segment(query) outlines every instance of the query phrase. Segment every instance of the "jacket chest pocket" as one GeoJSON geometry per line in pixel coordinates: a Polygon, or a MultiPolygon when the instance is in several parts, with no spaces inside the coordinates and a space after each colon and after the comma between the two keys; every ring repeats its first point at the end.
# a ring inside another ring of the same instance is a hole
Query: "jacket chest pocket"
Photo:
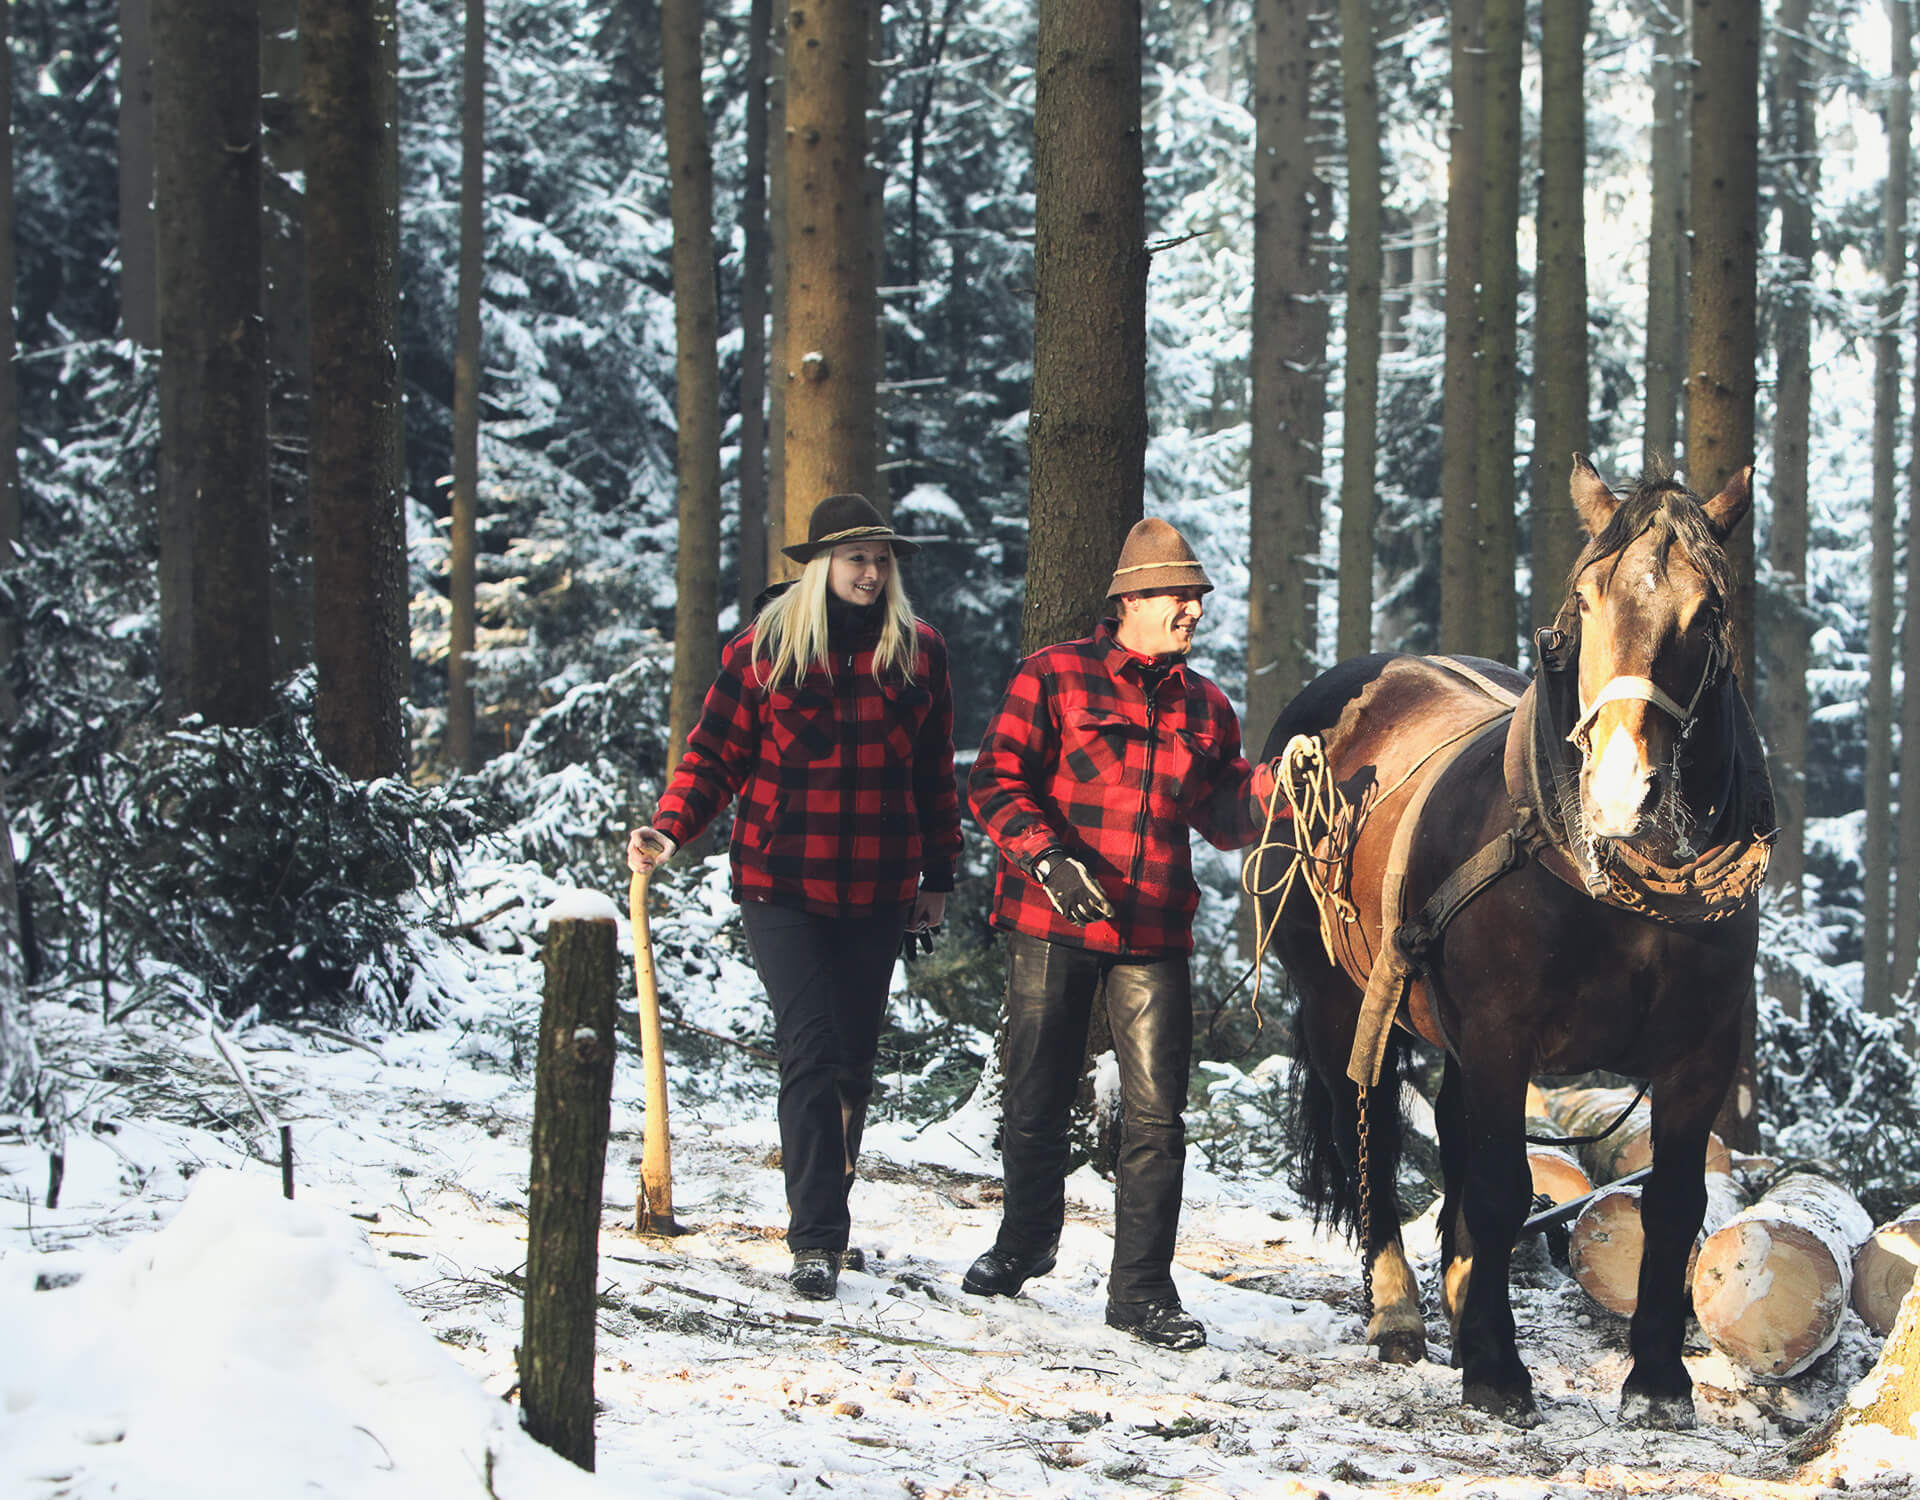
{"type": "Polygon", "coordinates": [[[920,733],[932,704],[932,695],[930,689],[918,684],[903,684],[887,687],[883,692],[884,737],[890,757],[910,763],[914,756],[920,733]]]}
{"type": "Polygon", "coordinates": [[[1164,739],[1160,748],[1162,773],[1167,777],[1166,792],[1176,805],[1184,807],[1206,796],[1216,781],[1221,759],[1218,737],[1185,729],[1176,731],[1164,739]]]}
{"type": "Polygon", "coordinates": [[[1124,773],[1128,742],[1138,731],[1125,716],[1108,710],[1077,708],[1064,713],[1062,725],[1061,760],[1075,780],[1087,784],[1111,784],[1119,781],[1124,773]]]}
{"type": "Polygon", "coordinates": [[[769,734],[778,760],[784,763],[817,761],[831,758],[836,753],[838,736],[833,700],[828,693],[803,684],[797,688],[779,688],[769,695],[767,705],[769,734]]]}

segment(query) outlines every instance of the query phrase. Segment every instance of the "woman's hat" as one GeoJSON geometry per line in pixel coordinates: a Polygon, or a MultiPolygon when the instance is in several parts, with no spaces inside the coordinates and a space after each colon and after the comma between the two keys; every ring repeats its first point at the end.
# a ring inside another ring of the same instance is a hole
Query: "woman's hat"
{"type": "Polygon", "coordinates": [[[918,544],[896,534],[868,499],[858,494],[837,494],[825,498],[816,505],[810,516],[807,541],[782,548],[785,555],[796,562],[805,563],[818,554],[843,544],[864,540],[886,540],[896,554],[908,555],[919,551],[918,544]]]}
{"type": "Polygon", "coordinates": [[[1126,538],[1108,592],[1109,599],[1123,594],[1195,586],[1211,592],[1213,585],[1184,537],[1170,524],[1157,518],[1146,518],[1134,525],[1126,538]]]}

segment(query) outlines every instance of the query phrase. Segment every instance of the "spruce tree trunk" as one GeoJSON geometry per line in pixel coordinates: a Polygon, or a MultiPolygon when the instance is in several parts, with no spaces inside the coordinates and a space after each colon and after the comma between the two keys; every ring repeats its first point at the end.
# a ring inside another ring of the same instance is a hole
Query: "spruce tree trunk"
{"type": "Polygon", "coordinates": [[[268,710],[272,683],[271,554],[266,431],[267,366],[262,311],[262,217],[259,32],[256,24],[235,25],[232,7],[213,0],[153,0],[153,21],[160,342],[160,645],[163,697],[170,715],[202,714],[211,724],[255,726],[268,710]]]}
{"type": "Polygon", "coordinates": [[[1317,240],[1328,213],[1328,193],[1317,175],[1312,143],[1314,26],[1312,8],[1286,0],[1260,0],[1256,8],[1255,71],[1254,280],[1250,354],[1249,565],[1246,739],[1255,754],[1282,708],[1315,673],[1318,592],[1309,559],[1320,550],[1324,375],[1327,335],[1325,268],[1317,240]]]}
{"type": "Polygon", "coordinates": [[[1896,440],[1901,414],[1901,360],[1899,330],[1905,302],[1907,194],[1909,189],[1912,49],[1910,11],[1904,0],[1889,4],[1892,70],[1886,101],[1888,164],[1883,196],[1883,287],[1879,331],[1874,342],[1873,486],[1870,519],[1869,679],[1866,712],[1865,816],[1863,832],[1862,995],[1867,1008],[1884,1015],[1893,1012],[1890,905],[1894,833],[1891,784],[1895,767],[1893,679],[1895,638],[1896,440]]]}
{"type": "Polygon", "coordinates": [[[768,151],[769,137],[772,0],[750,0],[746,98],[746,175],[740,212],[743,245],[741,304],[742,342],[737,591],[739,622],[743,627],[752,620],[754,600],[769,581],[767,424],[769,275],[768,151]]]}
{"type": "Polygon", "coordinates": [[[583,1468],[594,1469],[594,1358],[597,1305],[597,1261],[615,1054],[616,991],[620,975],[615,926],[610,913],[606,919],[554,920],[543,951],[545,979],[537,1057],[528,1200],[528,1238],[520,1376],[525,1426],[530,1435],[583,1468]]]}
{"type": "Polygon", "coordinates": [[[472,655],[476,644],[477,499],[484,262],[485,125],[486,117],[486,0],[466,0],[462,80],[460,205],[452,418],[453,464],[450,525],[448,704],[443,754],[449,768],[466,772],[477,765],[472,655]]]}
{"type": "MultiPolygon", "coordinates": [[[[9,147],[0,163],[0,575],[13,567],[17,559],[16,546],[23,541],[18,455],[19,423],[18,394],[15,367],[17,336],[14,312],[16,272],[14,241],[14,191],[12,153],[9,147]]],[[[20,641],[11,611],[0,622],[0,728],[13,724],[17,711],[13,681],[13,661],[20,641]]],[[[11,143],[12,80],[10,67],[0,78],[0,141],[11,143]]],[[[10,10],[0,11],[0,57],[10,56],[10,10]]],[[[10,845],[4,858],[11,869],[10,845]]]]}
{"type": "Polygon", "coordinates": [[[157,348],[159,341],[155,192],[155,118],[151,0],[120,0],[118,11],[120,37],[118,127],[117,131],[121,335],[144,348],[157,348]]]}
{"type": "Polygon", "coordinates": [[[769,304],[768,321],[768,450],[766,516],[768,583],[794,576],[798,568],[781,554],[786,541],[786,332],[788,317],[787,135],[786,122],[787,58],[785,4],[779,4],[770,37],[768,191],[769,304]]]}
{"type": "MultiPolygon", "coordinates": [[[[1762,614],[1759,643],[1763,677],[1760,710],[1780,828],[1769,865],[1769,878],[1790,914],[1802,910],[1809,714],[1806,677],[1810,653],[1810,618],[1807,605],[1808,483],[1811,394],[1811,279],[1814,250],[1814,209],[1820,171],[1808,41],[1810,0],[1783,0],[1777,19],[1773,149],[1780,166],[1780,285],[1777,302],[1775,414],[1768,561],[1777,595],[1762,614]]],[[[1804,1003],[1799,983],[1789,974],[1768,975],[1769,992],[1793,1017],[1801,1015],[1804,1003]]]]}
{"type": "Polygon", "coordinates": [[[1588,0],[1564,0],[1543,10],[1540,191],[1534,329],[1534,441],[1531,478],[1531,628],[1552,625],[1563,599],[1566,579],[1579,550],[1581,534],[1567,488],[1573,453],[1589,453],[1588,419],[1589,389],[1584,197],[1586,151],[1584,49],[1588,27],[1588,0]]]}
{"type": "Polygon", "coordinates": [[[1148,256],[1144,241],[1140,12],[1138,0],[1091,5],[1069,0],[1040,0],[1034,130],[1035,249],[1034,376],[1028,439],[1030,458],[1029,542],[1022,652],[1089,634],[1106,611],[1106,592],[1124,536],[1144,512],[1146,305],[1148,256]]]}
{"type": "Polygon", "coordinates": [[[785,133],[787,302],[783,357],[785,396],[784,495],[787,539],[804,538],[811,509],[829,494],[853,492],[872,496],[877,489],[875,326],[877,300],[871,237],[873,214],[866,148],[871,0],[792,0],[787,11],[786,129],[785,133]]]}
{"type": "Polygon", "coordinates": [[[1520,84],[1525,30],[1525,0],[1485,0],[1485,131],[1482,163],[1479,355],[1475,365],[1478,378],[1476,487],[1479,542],[1479,594],[1478,655],[1510,663],[1516,660],[1517,617],[1515,519],[1517,488],[1514,456],[1518,398],[1517,334],[1519,185],[1521,150],[1520,84]]]}
{"type": "MultiPolygon", "coordinates": [[[[4,789],[0,787],[0,1113],[24,1112],[36,1093],[39,1067],[27,1006],[25,961],[22,946],[17,882],[4,789]]],[[[6,22],[0,19],[0,37],[6,36],[6,22]]]]}
{"type": "Polygon", "coordinates": [[[1647,0],[1647,22],[1656,42],[1652,75],[1652,117],[1643,453],[1648,463],[1674,460],[1678,456],[1687,338],[1688,270],[1690,243],[1686,232],[1689,197],[1690,54],[1688,44],[1689,6],[1669,0],[1647,0]]]}
{"type": "Polygon", "coordinates": [[[316,612],[316,740],[330,762],[357,780],[402,774],[407,750],[400,704],[408,691],[399,642],[407,609],[398,413],[401,399],[397,350],[397,191],[389,146],[396,124],[385,96],[385,58],[395,24],[394,0],[304,0],[304,83],[309,131],[307,227],[314,374],[310,418],[309,472],[314,522],[314,587],[324,607],[316,612]]]}
{"type": "Polygon", "coordinates": [[[1344,396],[1337,660],[1367,654],[1372,648],[1372,577],[1382,304],[1382,194],[1380,132],[1370,0],[1342,0],[1340,18],[1344,117],[1347,140],[1348,199],[1345,392],[1344,396]]]}
{"type": "Polygon", "coordinates": [[[1485,102],[1486,53],[1485,0],[1457,0],[1452,9],[1450,155],[1446,237],[1442,459],[1441,606],[1437,648],[1442,651],[1476,650],[1480,637],[1480,528],[1478,515],[1479,385],[1474,361],[1479,342],[1483,173],[1486,128],[1485,102]]]}
{"type": "Polygon", "coordinates": [[[701,0],[662,0],[662,44],[671,201],[676,344],[678,511],[674,664],[671,678],[667,775],[671,776],[718,669],[718,569],[720,501],[718,323],[712,228],[712,167],[703,102],[701,0]]]}

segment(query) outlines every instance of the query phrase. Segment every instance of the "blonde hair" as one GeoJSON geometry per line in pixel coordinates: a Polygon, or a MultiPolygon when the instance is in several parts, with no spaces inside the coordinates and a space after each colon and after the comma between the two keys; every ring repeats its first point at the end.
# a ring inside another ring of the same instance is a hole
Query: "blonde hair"
{"type": "MultiPolygon", "coordinates": [[[[797,686],[810,670],[819,668],[832,678],[832,655],[828,639],[828,576],[832,558],[832,548],[816,553],[805,565],[797,581],[763,607],[756,620],[752,657],[757,666],[764,658],[768,665],[758,673],[762,688],[770,689],[788,681],[797,686]]],[[[873,675],[878,681],[891,671],[910,683],[913,679],[918,646],[917,621],[899,576],[898,558],[889,570],[882,599],[883,625],[873,658],[873,675]]]]}

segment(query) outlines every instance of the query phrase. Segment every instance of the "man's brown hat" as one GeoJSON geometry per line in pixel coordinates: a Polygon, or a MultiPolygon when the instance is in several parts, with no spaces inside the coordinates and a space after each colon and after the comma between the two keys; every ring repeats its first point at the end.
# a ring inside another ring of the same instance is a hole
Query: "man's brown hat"
{"type": "Polygon", "coordinates": [[[1157,518],[1146,518],[1134,525],[1126,538],[1108,593],[1109,599],[1123,594],[1194,586],[1209,591],[1214,587],[1183,535],[1170,524],[1157,518]]]}
{"type": "Polygon", "coordinates": [[[886,540],[896,554],[907,555],[919,551],[918,544],[896,534],[868,499],[861,495],[848,493],[829,496],[818,503],[810,515],[807,541],[782,548],[785,556],[804,564],[817,554],[843,544],[864,540],[886,540]]]}

